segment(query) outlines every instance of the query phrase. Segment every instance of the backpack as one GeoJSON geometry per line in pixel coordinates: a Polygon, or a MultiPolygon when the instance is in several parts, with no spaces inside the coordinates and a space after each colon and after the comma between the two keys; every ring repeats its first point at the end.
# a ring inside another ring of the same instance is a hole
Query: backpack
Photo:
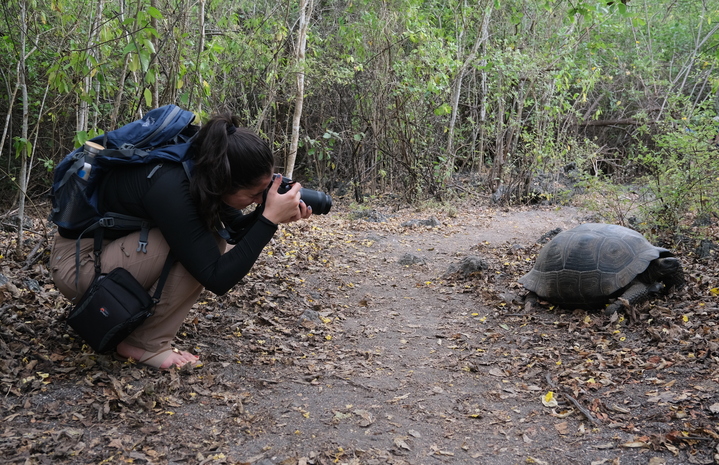
{"type": "Polygon", "coordinates": [[[143,231],[138,250],[146,251],[146,237],[151,225],[146,219],[109,212],[101,212],[98,205],[100,185],[104,174],[115,166],[131,164],[146,164],[165,160],[183,163],[189,178],[191,167],[187,155],[197,129],[191,124],[195,118],[195,114],[174,105],[167,105],[150,111],[141,119],[94,138],[90,142],[101,145],[101,150],[94,156],[83,146],[69,153],[55,168],[50,196],[52,200],[52,209],[48,219],[60,228],[78,235],[78,242],[85,234],[100,228],[108,228],[131,231],[139,230],[143,231]]]}

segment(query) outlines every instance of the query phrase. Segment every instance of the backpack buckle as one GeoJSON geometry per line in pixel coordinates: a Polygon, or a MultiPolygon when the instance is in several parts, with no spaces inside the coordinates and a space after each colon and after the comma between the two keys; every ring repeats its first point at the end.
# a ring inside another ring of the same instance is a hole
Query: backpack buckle
{"type": "Polygon", "coordinates": [[[137,252],[147,253],[147,247],[149,235],[150,223],[146,221],[142,221],[141,226],[140,232],[140,236],[138,242],[138,247],[136,251],[137,252]]]}
{"type": "Polygon", "coordinates": [[[101,227],[109,228],[113,228],[115,225],[115,218],[111,217],[102,217],[98,222],[101,227]]]}

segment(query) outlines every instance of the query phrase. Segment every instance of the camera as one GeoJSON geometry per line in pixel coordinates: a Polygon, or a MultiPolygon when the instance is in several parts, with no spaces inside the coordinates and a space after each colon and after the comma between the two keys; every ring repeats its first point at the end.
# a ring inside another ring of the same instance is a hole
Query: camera
{"type": "MultiPolygon", "coordinates": [[[[312,208],[312,214],[328,214],[332,206],[332,200],[330,196],[323,192],[305,188],[301,188],[300,193],[302,201],[308,206],[312,208]]],[[[279,194],[283,194],[290,190],[295,181],[285,177],[282,177],[281,183],[278,189],[279,194]]]]}
{"type": "MultiPolygon", "coordinates": [[[[233,219],[231,224],[223,223],[224,228],[218,231],[223,239],[224,239],[230,244],[237,244],[245,235],[250,228],[258,219],[263,212],[267,194],[273,184],[273,180],[264,191],[262,205],[258,206],[253,212],[233,219]]],[[[330,196],[325,193],[309,189],[303,188],[300,190],[301,198],[307,206],[312,207],[313,214],[328,214],[332,205],[332,200],[330,196]]],[[[277,193],[283,194],[289,191],[294,183],[294,181],[283,176],[277,193]]],[[[229,206],[225,205],[227,216],[236,216],[237,211],[229,206]]]]}

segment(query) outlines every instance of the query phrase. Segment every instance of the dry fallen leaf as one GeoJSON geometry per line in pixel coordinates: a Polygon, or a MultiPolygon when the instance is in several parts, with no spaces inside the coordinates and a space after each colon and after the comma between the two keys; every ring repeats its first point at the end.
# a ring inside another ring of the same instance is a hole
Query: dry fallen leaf
{"type": "Polygon", "coordinates": [[[562,435],[566,435],[569,434],[569,426],[567,422],[563,422],[561,423],[555,424],[554,426],[558,433],[562,435]]]}
{"type": "Polygon", "coordinates": [[[367,427],[374,423],[375,420],[373,415],[369,412],[365,410],[358,409],[353,411],[354,414],[359,416],[363,419],[359,423],[361,427],[367,427]]]}
{"type": "Polygon", "coordinates": [[[391,403],[395,403],[408,398],[410,394],[411,393],[406,393],[406,394],[399,396],[397,396],[386,402],[391,403]]]}
{"type": "Polygon", "coordinates": [[[646,442],[640,441],[631,441],[633,442],[629,442],[621,444],[620,443],[620,447],[631,448],[649,448],[650,444],[646,442]]]}
{"type": "Polygon", "coordinates": [[[411,450],[411,449],[407,444],[404,439],[405,438],[401,438],[397,437],[398,438],[394,438],[394,445],[400,449],[411,450]]]}

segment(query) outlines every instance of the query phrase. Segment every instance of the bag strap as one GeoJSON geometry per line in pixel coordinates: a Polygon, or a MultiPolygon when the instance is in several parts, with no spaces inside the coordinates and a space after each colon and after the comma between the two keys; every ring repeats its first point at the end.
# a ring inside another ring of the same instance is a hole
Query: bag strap
{"type": "Polygon", "coordinates": [[[152,297],[152,299],[155,305],[160,301],[160,297],[171,268],[176,261],[174,256],[170,250],[167,257],[158,281],[155,292],[152,297]]]}
{"type": "MultiPolygon", "coordinates": [[[[170,271],[176,260],[171,251],[169,251],[157,284],[156,289],[152,297],[153,303],[156,305],[160,300],[161,294],[167,279],[170,271]]],[[[94,236],[94,245],[93,252],[94,256],[95,280],[101,275],[101,252],[103,244],[104,232],[104,228],[96,226],[94,236]]],[[[76,244],[76,273],[75,284],[77,289],[79,274],[80,237],[76,244]]],[[[142,247],[144,235],[144,245],[148,244],[144,227],[141,236],[140,243],[142,247]]],[[[147,249],[143,248],[138,248],[138,252],[143,251],[145,254],[147,249]]]]}
{"type": "Polygon", "coordinates": [[[80,265],[81,244],[81,240],[86,233],[93,231],[95,231],[95,245],[94,249],[95,255],[95,279],[99,276],[100,272],[99,257],[100,249],[102,248],[103,234],[103,230],[100,226],[99,221],[91,225],[82,232],[78,237],[76,241],[75,266],[75,287],[76,293],[78,289],[80,265]]]}

